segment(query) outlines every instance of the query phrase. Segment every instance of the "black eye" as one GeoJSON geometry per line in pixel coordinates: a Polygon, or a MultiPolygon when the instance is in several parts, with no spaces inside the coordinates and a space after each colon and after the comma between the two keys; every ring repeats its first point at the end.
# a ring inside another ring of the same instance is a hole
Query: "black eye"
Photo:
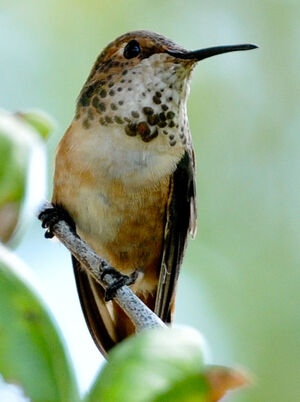
{"type": "Polygon", "coordinates": [[[124,53],[123,53],[125,58],[130,59],[136,57],[140,52],[140,48],[139,43],[135,40],[131,40],[131,41],[127,43],[126,47],[124,49],[124,53]]]}

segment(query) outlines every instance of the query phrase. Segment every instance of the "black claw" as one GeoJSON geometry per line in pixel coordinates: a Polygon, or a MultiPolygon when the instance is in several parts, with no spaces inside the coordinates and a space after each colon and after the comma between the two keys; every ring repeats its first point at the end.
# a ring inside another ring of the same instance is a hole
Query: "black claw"
{"type": "Polygon", "coordinates": [[[50,239],[54,237],[54,234],[48,229],[47,229],[44,235],[45,238],[50,239]]]}
{"type": "Polygon", "coordinates": [[[117,290],[126,285],[128,286],[132,285],[135,281],[138,275],[137,271],[135,271],[129,276],[122,274],[115,269],[113,268],[105,268],[105,269],[101,277],[102,281],[104,277],[104,276],[108,274],[114,277],[114,282],[106,288],[105,295],[105,301],[109,301],[113,300],[116,295],[117,290]]]}
{"type": "Polygon", "coordinates": [[[53,231],[54,225],[58,223],[59,221],[63,220],[69,224],[71,228],[75,231],[75,224],[71,217],[70,216],[62,207],[58,206],[54,206],[51,208],[47,208],[41,212],[38,216],[38,217],[42,222],[42,227],[47,229],[45,233],[45,238],[51,238],[54,236],[53,231]]]}

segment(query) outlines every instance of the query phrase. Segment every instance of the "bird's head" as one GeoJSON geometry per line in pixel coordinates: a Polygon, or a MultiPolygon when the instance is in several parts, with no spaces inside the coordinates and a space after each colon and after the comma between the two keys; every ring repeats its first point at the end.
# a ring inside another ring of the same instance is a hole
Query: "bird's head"
{"type": "Polygon", "coordinates": [[[124,126],[124,132],[129,136],[138,136],[145,142],[149,142],[157,137],[161,133],[169,138],[170,146],[175,145],[178,140],[182,142],[186,141],[184,133],[187,129],[186,102],[189,90],[189,79],[193,68],[197,62],[206,58],[227,52],[253,49],[257,46],[248,44],[228,46],[221,46],[193,51],[187,50],[161,35],[147,31],[136,31],[122,35],[106,47],[99,56],[78,99],[77,118],[82,120],[84,127],[89,128],[96,121],[104,126],[115,125],[124,126]]]}

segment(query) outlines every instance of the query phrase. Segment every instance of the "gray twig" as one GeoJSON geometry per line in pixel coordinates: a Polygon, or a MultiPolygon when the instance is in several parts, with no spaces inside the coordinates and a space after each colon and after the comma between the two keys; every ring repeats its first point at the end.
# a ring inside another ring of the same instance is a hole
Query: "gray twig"
{"type": "MultiPolygon", "coordinates": [[[[96,254],[87,243],[82,240],[72,229],[67,222],[61,220],[52,227],[53,233],[60,241],[76,258],[86,269],[89,274],[105,289],[114,283],[114,278],[110,273],[106,273],[107,270],[114,269],[108,262],[96,254]]],[[[116,291],[116,295],[114,299],[117,302],[130,318],[138,331],[148,328],[159,327],[164,327],[165,325],[160,318],[147,307],[131,290],[128,286],[123,286],[116,291]]],[[[46,201],[39,212],[45,211],[47,209],[53,208],[53,205],[46,201]]]]}

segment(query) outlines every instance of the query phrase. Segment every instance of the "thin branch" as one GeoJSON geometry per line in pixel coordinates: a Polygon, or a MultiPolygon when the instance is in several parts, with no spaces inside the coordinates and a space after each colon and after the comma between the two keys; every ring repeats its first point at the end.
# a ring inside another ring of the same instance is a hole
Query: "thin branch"
{"type": "MultiPolygon", "coordinates": [[[[115,269],[109,263],[94,252],[87,243],[82,240],[74,231],[66,221],[60,220],[59,222],[55,223],[51,229],[53,233],[60,241],[86,269],[89,274],[105,289],[106,289],[114,283],[115,279],[110,271],[115,269]]],[[[138,331],[148,328],[159,327],[164,327],[165,325],[156,314],[151,311],[131,290],[128,286],[123,286],[116,291],[116,295],[114,299],[126,313],[132,321],[138,331]]],[[[41,212],[55,207],[51,204],[47,202],[42,207],[40,211],[41,212]]]]}

